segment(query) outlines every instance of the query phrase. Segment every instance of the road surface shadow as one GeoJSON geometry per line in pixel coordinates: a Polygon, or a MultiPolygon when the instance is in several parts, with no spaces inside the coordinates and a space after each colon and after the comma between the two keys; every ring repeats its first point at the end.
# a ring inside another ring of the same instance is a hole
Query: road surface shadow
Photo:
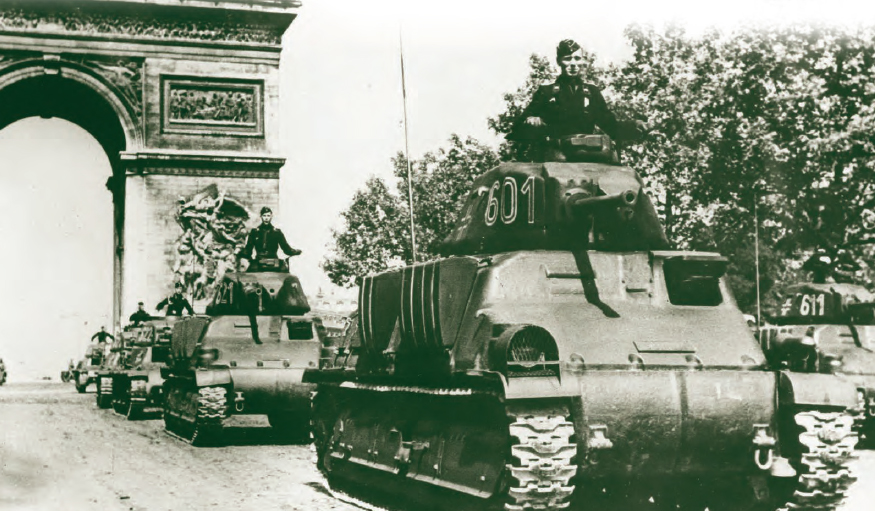
{"type": "Polygon", "coordinates": [[[310,443],[309,439],[305,441],[301,439],[289,439],[278,433],[272,427],[229,426],[224,428],[223,433],[223,439],[221,443],[224,446],[256,446],[279,445],[306,445],[310,443]]]}

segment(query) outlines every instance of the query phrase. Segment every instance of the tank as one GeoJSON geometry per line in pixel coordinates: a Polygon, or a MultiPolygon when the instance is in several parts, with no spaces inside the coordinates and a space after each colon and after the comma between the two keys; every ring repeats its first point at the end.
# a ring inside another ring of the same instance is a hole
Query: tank
{"type": "Polygon", "coordinates": [[[605,161],[610,142],[599,136],[585,136],[579,146],[594,148],[593,162],[553,163],[504,163],[475,179],[458,223],[444,243],[442,258],[365,277],[360,287],[358,337],[345,345],[351,351],[304,375],[318,386],[313,401],[313,433],[319,467],[331,484],[344,489],[368,488],[367,499],[406,497],[433,507],[510,510],[663,506],[668,509],[834,509],[853,480],[846,468],[857,441],[848,409],[856,405],[856,389],[832,375],[784,372],[771,367],[732,297],[724,276],[728,261],[717,253],[672,251],[635,170],[605,161]]]}
{"type": "Polygon", "coordinates": [[[221,443],[224,423],[232,414],[266,415],[278,439],[287,442],[309,442],[310,396],[313,386],[302,382],[304,369],[318,366],[321,345],[317,321],[308,314],[310,308],[298,279],[281,267],[274,271],[229,274],[220,282],[206,315],[186,318],[173,325],[170,364],[161,371],[165,379],[164,421],[168,431],[196,445],[221,443]]]}
{"type": "Polygon", "coordinates": [[[84,355],[71,370],[71,378],[78,393],[85,393],[89,385],[97,382],[97,372],[104,361],[105,355],[105,349],[98,344],[92,344],[86,350],[84,355]]]}
{"type": "Polygon", "coordinates": [[[862,286],[849,283],[823,283],[797,283],[782,290],[783,302],[780,308],[770,314],[770,324],[761,329],[760,338],[763,348],[773,364],[797,372],[833,374],[855,386],[859,401],[858,428],[870,449],[875,441],[875,295],[862,286]]]}
{"type": "Polygon", "coordinates": [[[124,362],[129,348],[125,343],[125,337],[119,332],[114,338],[108,350],[100,344],[92,347],[92,361],[96,358],[102,361],[94,372],[94,380],[96,384],[96,403],[99,409],[108,409],[113,405],[114,391],[114,381],[118,373],[124,370],[124,362]]]}
{"type": "Polygon", "coordinates": [[[175,316],[155,317],[147,321],[126,326],[122,333],[124,349],[118,369],[112,373],[112,406],[115,411],[131,420],[142,418],[163,410],[163,378],[159,370],[165,366],[170,354],[170,340],[173,323],[179,318],[175,316]]]}

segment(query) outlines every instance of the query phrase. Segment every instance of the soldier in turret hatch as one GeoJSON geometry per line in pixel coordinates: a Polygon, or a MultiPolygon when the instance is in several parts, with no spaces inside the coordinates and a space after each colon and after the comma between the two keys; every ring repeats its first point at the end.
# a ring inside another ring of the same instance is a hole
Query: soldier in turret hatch
{"type": "Polygon", "coordinates": [[[248,236],[246,244],[243,250],[237,257],[250,260],[250,271],[258,271],[263,265],[261,261],[271,259],[278,260],[278,248],[282,250],[288,257],[300,255],[303,251],[290,247],[282,231],[272,225],[272,210],[268,207],[263,207],[260,214],[262,222],[258,227],[251,230],[248,236]]]}
{"type": "Polygon", "coordinates": [[[132,314],[129,319],[132,324],[139,324],[152,319],[150,314],[144,310],[144,302],[138,302],[138,307],[137,311],[132,314]]]}
{"type": "Polygon", "coordinates": [[[166,316],[181,316],[183,311],[186,310],[190,316],[194,314],[192,306],[185,297],[182,291],[183,291],[182,284],[178,282],[175,285],[175,289],[174,293],[157,304],[156,309],[159,311],[165,307],[167,307],[166,316]]]}
{"type": "Polygon", "coordinates": [[[642,121],[618,121],[607,105],[600,91],[595,85],[583,82],[581,75],[583,68],[583,49],[573,40],[567,39],[560,42],[556,50],[556,57],[561,73],[554,83],[541,86],[534,94],[532,100],[513,127],[507,139],[544,144],[544,161],[566,161],[565,155],[559,150],[562,139],[570,135],[593,134],[597,126],[615,141],[640,139],[649,127],[642,121]]]}

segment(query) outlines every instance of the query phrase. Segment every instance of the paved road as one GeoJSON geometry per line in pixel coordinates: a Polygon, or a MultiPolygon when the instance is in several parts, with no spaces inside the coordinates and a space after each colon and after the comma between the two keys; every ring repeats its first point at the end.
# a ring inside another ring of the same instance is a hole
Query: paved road
{"type": "MultiPolygon", "coordinates": [[[[161,420],[128,421],[110,411],[95,408],[93,394],[76,395],[72,385],[41,383],[37,384],[10,384],[0,388],[0,510],[137,511],[311,510],[316,511],[360,511],[357,507],[338,501],[325,490],[324,481],[315,468],[311,446],[275,445],[265,421],[259,419],[235,420],[229,431],[232,446],[217,448],[194,448],[165,434],[161,420]]],[[[871,511],[875,506],[875,452],[863,452],[855,467],[859,480],[842,511],[871,511]]]]}
{"type": "Polygon", "coordinates": [[[71,384],[11,384],[0,388],[0,510],[160,511],[213,510],[279,510],[350,511],[359,509],[338,501],[326,493],[322,477],[315,468],[311,446],[291,445],[274,445],[266,422],[259,419],[238,422],[230,430],[233,446],[217,448],[194,448],[164,433],[162,420],[128,421],[110,411],[96,409],[94,394],[77,395],[71,384]]]}

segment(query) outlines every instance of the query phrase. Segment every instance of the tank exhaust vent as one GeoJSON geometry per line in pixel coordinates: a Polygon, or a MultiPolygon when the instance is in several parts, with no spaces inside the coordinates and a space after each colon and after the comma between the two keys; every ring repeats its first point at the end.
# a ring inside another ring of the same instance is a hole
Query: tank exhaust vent
{"type": "Polygon", "coordinates": [[[514,325],[505,329],[494,342],[493,363],[499,367],[509,376],[559,376],[559,356],[557,344],[552,335],[544,328],[532,325],[514,325]]]}

